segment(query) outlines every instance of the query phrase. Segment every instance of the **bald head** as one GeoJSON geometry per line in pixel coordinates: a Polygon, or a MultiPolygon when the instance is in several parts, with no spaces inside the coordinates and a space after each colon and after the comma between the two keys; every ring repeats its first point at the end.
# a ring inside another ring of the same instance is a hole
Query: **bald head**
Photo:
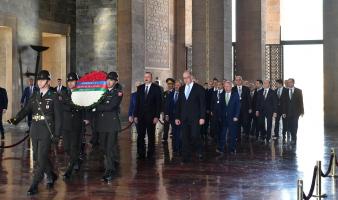
{"type": "Polygon", "coordinates": [[[190,71],[186,70],[187,71],[184,71],[183,75],[183,79],[185,84],[190,84],[192,81],[192,75],[190,71]]]}

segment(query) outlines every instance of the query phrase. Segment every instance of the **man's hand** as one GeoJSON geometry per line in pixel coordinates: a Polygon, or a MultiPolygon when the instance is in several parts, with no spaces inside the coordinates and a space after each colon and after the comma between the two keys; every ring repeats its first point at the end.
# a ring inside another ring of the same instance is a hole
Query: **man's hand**
{"type": "Polygon", "coordinates": [[[159,119],[155,117],[153,120],[153,124],[157,124],[159,120],[159,119]]]}
{"type": "Polygon", "coordinates": [[[165,121],[169,122],[169,116],[167,115],[165,115],[165,121]]]}
{"type": "Polygon", "coordinates": [[[181,125],[181,121],[177,119],[176,118],[175,123],[177,126],[181,125]]]}
{"type": "Polygon", "coordinates": [[[205,120],[204,119],[200,119],[199,121],[199,125],[204,125],[205,124],[205,120]]]}
{"type": "Polygon", "coordinates": [[[83,120],[86,126],[87,125],[90,123],[89,120],[83,120]]]}
{"type": "Polygon", "coordinates": [[[277,113],[273,113],[273,118],[276,118],[277,117],[277,113]]]}
{"type": "Polygon", "coordinates": [[[138,118],[136,117],[134,117],[134,121],[137,125],[138,123],[138,118]]]}
{"type": "Polygon", "coordinates": [[[13,125],[15,121],[15,120],[16,119],[12,118],[6,121],[8,122],[8,123],[13,125]]]}
{"type": "Polygon", "coordinates": [[[235,116],[233,119],[234,122],[237,122],[238,120],[237,116],[236,118],[235,116]]]}
{"type": "Polygon", "coordinates": [[[259,117],[259,111],[256,111],[256,117],[259,117]]]}
{"type": "Polygon", "coordinates": [[[134,120],[132,116],[131,117],[130,115],[128,119],[130,123],[133,123],[134,120]]]}
{"type": "Polygon", "coordinates": [[[250,115],[252,113],[252,109],[249,109],[248,112],[250,115]]]}

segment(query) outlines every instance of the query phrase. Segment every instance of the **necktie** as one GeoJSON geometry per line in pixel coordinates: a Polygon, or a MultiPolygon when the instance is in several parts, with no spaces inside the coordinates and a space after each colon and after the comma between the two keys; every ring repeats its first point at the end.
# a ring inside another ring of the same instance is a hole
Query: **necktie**
{"type": "Polygon", "coordinates": [[[188,85],[186,85],[185,91],[185,95],[186,99],[188,99],[190,92],[190,87],[191,87],[189,83],[188,85]]]}
{"type": "Polygon", "coordinates": [[[264,90],[264,97],[266,100],[268,90],[264,90]]]}
{"type": "Polygon", "coordinates": [[[31,85],[30,93],[30,97],[33,93],[33,87],[31,85]]]}
{"type": "Polygon", "coordinates": [[[150,86],[146,86],[145,93],[145,97],[146,99],[149,91],[148,87],[150,86]]]}
{"type": "Polygon", "coordinates": [[[281,87],[278,91],[278,96],[280,99],[281,95],[282,89],[281,87]]]}
{"type": "Polygon", "coordinates": [[[229,93],[226,93],[226,105],[228,105],[229,101],[229,93]]]}
{"type": "Polygon", "coordinates": [[[178,92],[175,92],[174,98],[174,102],[177,102],[178,96],[178,92]]]}
{"type": "Polygon", "coordinates": [[[292,89],[289,89],[289,97],[291,101],[292,98],[292,89]]]}
{"type": "Polygon", "coordinates": [[[241,98],[242,91],[242,87],[239,87],[238,90],[239,95],[241,98]]]}

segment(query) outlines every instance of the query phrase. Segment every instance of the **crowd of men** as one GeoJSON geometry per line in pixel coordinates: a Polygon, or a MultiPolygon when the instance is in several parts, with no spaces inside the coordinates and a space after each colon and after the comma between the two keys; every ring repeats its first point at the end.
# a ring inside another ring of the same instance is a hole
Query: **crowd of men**
{"type": "Polygon", "coordinates": [[[144,84],[136,83],[137,91],[132,93],[129,110],[129,122],[135,122],[138,135],[137,142],[138,159],[152,158],[154,154],[155,128],[163,112],[163,131],[162,142],[166,143],[168,139],[168,133],[171,129],[173,155],[182,156],[182,162],[189,162],[195,154],[200,160],[204,159],[203,143],[210,139],[216,143],[216,152],[222,155],[226,153],[236,154],[236,147],[242,138],[254,138],[260,143],[268,144],[273,140],[279,140],[280,134],[284,143],[288,137],[294,145],[297,140],[298,120],[304,113],[302,91],[294,86],[295,79],[281,80],[276,80],[276,86],[274,90],[269,80],[257,80],[253,83],[243,80],[241,76],[236,76],[234,81],[222,80],[220,81],[216,79],[204,84],[204,88],[198,84],[190,72],[183,72],[183,82],[170,78],[166,79],[167,88],[166,92],[156,82],[152,83],[152,74],[148,71],[144,76],[144,84]],[[148,145],[146,149],[145,140],[146,134],[148,138],[148,145]]]}
{"type": "MultiPolygon", "coordinates": [[[[241,142],[242,134],[245,138],[255,137],[257,141],[267,144],[273,139],[278,139],[281,132],[284,142],[289,132],[293,144],[297,140],[298,118],[304,114],[302,91],[294,86],[295,82],[292,78],[284,82],[280,80],[276,81],[276,90],[272,89],[269,79],[264,81],[258,80],[254,83],[243,81],[241,76],[236,76],[234,82],[226,80],[213,80],[203,86],[196,81],[190,71],[184,71],[183,76],[183,82],[170,78],[166,79],[167,91],[163,89],[157,81],[153,81],[153,75],[149,72],[144,73],[144,83],[136,82],[136,92],[131,94],[129,110],[129,123],[135,122],[137,133],[137,158],[141,160],[148,159],[153,159],[156,154],[155,145],[155,130],[158,123],[163,124],[162,142],[167,143],[170,134],[172,138],[173,155],[181,158],[183,163],[190,162],[196,157],[200,160],[204,159],[205,155],[203,143],[211,139],[215,144],[215,151],[219,154],[236,154],[237,144],[241,142]],[[271,129],[275,120],[275,130],[271,129]]],[[[52,163],[49,158],[49,153],[52,143],[58,143],[58,139],[62,135],[65,152],[69,155],[68,165],[63,176],[64,180],[69,180],[75,170],[79,170],[81,165],[81,152],[83,153],[82,139],[85,125],[91,124],[93,137],[90,143],[100,146],[105,158],[105,172],[100,180],[107,182],[112,180],[119,164],[118,139],[118,133],[121,129],[119,116],[123,93],[122,88],[118,81],[118,74],[114,72],[107,73],[106,84],[108,89],[102,101],[89,108],[78,107],[72,102],[71,95],[79,78],[77,74],[72,72],[67,75],[67,87],[62,86],[61,79],[58,79],[58,85],[54,88],[50,87],[51,79],[48,71],[42,69],[37,76],[37,86],[34,85],[33,79],[29,79],[27,88],[25,88],[21,102],[22,107],[18,114],[7,122],[15,125],[28,116],[28,126],[33,148],[34,172],[33,181],[28,191],[29,196],[37,193],[39,184],[45,175],[47,176],[47,187],[52,188],[58,176],[53,170],[52,163]]],[[[0,111],[5,112],[7,108],[7,97],[5,90],[0,88],[0,111]]],[[[1,123],[0,130],[3,136],[3,128],[1,123]]]]}

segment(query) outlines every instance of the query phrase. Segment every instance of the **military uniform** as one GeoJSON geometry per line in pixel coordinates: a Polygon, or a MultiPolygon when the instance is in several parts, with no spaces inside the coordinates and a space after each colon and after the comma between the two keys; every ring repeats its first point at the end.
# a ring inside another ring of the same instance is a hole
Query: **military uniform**
{"type": "MultiPolygon", "coordinates": [[[[120,119],[119,118],[120,108],[120,104],[123,96],[121,84],[117,83],[112,89],[107,91],[103,100],[95,109],[95,114],[94,121],[96,130],[99,134],[99,144],[101,148],[104,152],[105,158],[105,173],[101,180],[105,181],[110,181],[113,175],[116,170],[116,162],[119,158],[118,147],[118,133],[121,129],[120,119]]],[[[117,75],[114,71],[108,74],[107,79],[116,80],[117,82],[117,75]]]]}
{"type": "MultiPolygon", "coordinates": [[[[57,178],[56,174],[53,172],[51,163],[48,156],[52,140],[59,137],[61,126],[61,106],[56,93],[50,90],[48,90],[44,95],[38,91],[35,92],[29,100],[29,101],[18,113],[15,118],[9,120],[9,122],[16,125],[30,113],[32,113],[33,117],[32,123],[30,131],[30,136],[32,141],[33,151],[36,155],[38,164],[34,174],[33,182],[27,194],[32,195],[37,193],[37,187],[39,183],[43,178],[45,172],[47,175],[47,186],[52,187],[54,182],[57,178]]],[[[42,70],[38,76],[38,80],[50,80],[50,76],[48,71],[42,70]]]]}
{"type": "MultiPolygon", "coordinates": [[[[62,132],[65,152],[69,155],[70,159],[66,172],[65,171],[64,178],[66,179],[70,178],[75,165],[78,165],[79,163],[80,146],[82,141],[83,117],[84,110],[78,108],[72,103],[71,96],[72,92],[68,87],[67,90],[63,90],[60,95],[61,103],[63,112],[62,113],[62,132]]],[[[78,77],[76,73],[69,73],[67,76],[67,81],[77,81],[78,77]]]]}

